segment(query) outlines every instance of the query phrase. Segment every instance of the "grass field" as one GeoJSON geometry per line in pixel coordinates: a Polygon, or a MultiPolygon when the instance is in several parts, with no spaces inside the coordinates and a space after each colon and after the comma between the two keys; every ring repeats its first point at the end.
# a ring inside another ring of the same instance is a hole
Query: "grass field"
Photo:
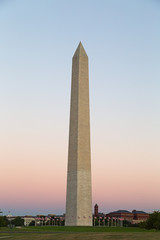
{"type": "Polygon", "coordinates": [[[13,232],[73,232],[71,233],[76,232],[99,232],[97,233],[102,232],[155,232],[155,230],[148,230],[140,228],[130,227],[93,227],[76,227],[52,226],[36,226],[38,227],[32,226],[34,227],[28,227],[14,228],[10,230],[9,228],[0,228],[0,232],[4,232],[8,231],[13,232]]]}
{"type": "Polygon", "coordinates": [[[10,231],[8,228],[0,228],[0,239],[26,240],[142,240],[160,240],[160,232],[156,232],[155,230],[149,231],[144,229],[136,228],[118,228],[114,227],[110,228],[104,227],[57,227],[46,226],[42,227],[27,227],[19,229],[14,229],[10,231]]]}

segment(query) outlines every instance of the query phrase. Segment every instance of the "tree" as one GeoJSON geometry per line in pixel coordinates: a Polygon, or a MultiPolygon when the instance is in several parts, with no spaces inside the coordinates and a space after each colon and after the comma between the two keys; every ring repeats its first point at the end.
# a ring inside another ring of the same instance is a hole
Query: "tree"
{"type": "Polygon", "coordinates": [[[153,229],[153,228],[157,230],[159,230],[160,228],[160,212],[158,211],[156,211],[151,214],[149,216],[148,220],[146,222],[146,228],[149,229],[153,229]]]}
{"type": "Polygon", "coordinates": [[[29,225],[30,226],[35,226],[35,221],[31,221],[29,225]]]}
{"type": "Polygon", "coordinates": [[[8,218],[7,220],[6,216],[0,216],[0,227],[6,227],[8,224],[8,218]]]}
{"type": "Polygon", "coordinates": [[[146,221],[144,221],[139,223],[138,222],[137,227],[143,228],[146,228],[146,221]]]}
{"type": "Polygon", "coordinates": [[[15,219],[11,221],[12,224],[16,226],[23,226],[24,224],[24,219],[23,219],[20,217],[16,217],[15,219]]]}
{"type": "Polygon", "coordinates": [[[131,226],[131,222],[127,220],[123,220],[123,226],[126,227],[130,227],[131,226]]]}

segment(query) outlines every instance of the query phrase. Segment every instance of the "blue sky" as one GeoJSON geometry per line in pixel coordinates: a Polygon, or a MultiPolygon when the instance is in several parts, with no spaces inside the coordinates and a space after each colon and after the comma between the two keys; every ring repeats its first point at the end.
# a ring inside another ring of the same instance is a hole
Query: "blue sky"
{"type": "MultiPolygon", "coordinates": [[[[106,211],[121,208],[142,208],[148,211],[158,208],[158,204],[154,199],[160,200],[160,195],[153,191],[153,199],[149,199],[144,207],[138,196],[144,187],[144,196],[148,199],[147,190],[148,179],[151,178],[150,189],[159,188],[160,180],[158,174],[160,154],[159,146],[160,138],[160,47],[160,4],[158,0],[102,0],[98,1],[56,0],[22,0],[0,0],[0,133],[1,157],[3,173],[8,174],[10,179],[14,179],[11,175],[17,174],[17,181],[25,181],[20,172],[24,174],[32,168],[33,160],[40,166],[38,170],[40,174],[45,166],[47,177],[47,168],[54,167],[53,172],[60,173],[62,181],[59,186],[60,191],[53,188],[57,198],[52,200],[44,210],[45,200],[39,207],[39,211],[46,212],[50,211],[59,212],[65,210],[65,199],[66,175],[70,97],[71,71],[72,57],[80,41],[81,41],[89,57],[90,87],[92,158],[93,198],[93,204],[98,201],[102,211],[106,211]],[[110,190],[114,188],[116,193],[116,181],[110,181],[112,175],[118,182],[125,168],[128,173],[122,181],[121,186],[128,180],[128,188],[120,188],[123,195],[129,188],[133,184],[136,172],[138,176],[135,185],[142,179],[146,179],[136,193],[136,189],[131,189],[133,194],[132,198],[137,195],[138,200],[118,203],[114,201],[117,196],[110,190]],[[97,191],[103,186],[110,194],[110,198],[102,191],[97,191]],[[24,165],[20,164],[18,170],[13,167],[23,161],[24,165]],[[104,172],[110,172],[107,177],[104,172]],[[62,200],[59,204],[58,198],[62,200]]],[[[5,196],[0,207],[7,211],[11,208],[13,213],[36,213],[31,203],[28,207],[26,203],[20,208],[14,203],[5,203],[5,196]]],[[[9,194],[11,185],[7,186],[3,193],[9,194]]],[[[1,175],[1,185],[5,175],[1,175]]],[[[20,199],[20,189],[17,195],[20,199]]],[[[18,188],[16,181],[14,186],[18,188]]],[[[58,178],[55,173],[53,177],[58,178]]]]}

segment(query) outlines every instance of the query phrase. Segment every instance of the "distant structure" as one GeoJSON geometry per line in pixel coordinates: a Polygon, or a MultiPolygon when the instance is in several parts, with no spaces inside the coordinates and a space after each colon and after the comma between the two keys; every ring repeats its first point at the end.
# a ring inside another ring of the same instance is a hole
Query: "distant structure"
{"type": "Polygon", "coordinates": [[[106,213],[106,217],[115,218],[121,218],[121,219],[129,221],[133,223],[133,224],[136,223],[142,222],[147,220],[149,216],[149,214],[143,211],[141,211],[133,210],[132,212],[125,210],[119,210],[117,211],[111,212],[107,214],[106,213]]]}
{"type": "Polygon", "coordinates": [[[143,211],[141,211],[133,210],[132,212],[133,216],[133,220],[136,224],[137,220],[138,222],[145,221],[149,218],[149,214],[143,211]]]}
{"type": "Polygon", "coordinates": [[[127,210],[119,210],[117,211],[111,212],[106,215],[107,217],[114,218],[123,218],[125,220],[132,221],[133,219],[133,214],[127,210]]]}
{"type": "Polygon", "coordinates": [[[94,216],[97,217],[98,215],[98,206],[99,205],[95,204],[94,209],[94,216]]]}
{"type": "Polygon", "coordinates": [[[91,168],[90,145],[90,125],[89,102],[89,85],[88,62],[88,57],[83,47],[81,42],[80,42],[72,60],[72,80],[71,95],[70,118],[69,141],[67,184],[66,212],[65,221],[65,226],[92,226],[92,208],[91,185],[91,168]]]}
{"type": "Polygon", "coordinates": [[[99,212],[98,208],[99,210],[98,204],[95,204],[94,209],[94,217],[97,217],[104,218],[106,214],[99,212]]]}

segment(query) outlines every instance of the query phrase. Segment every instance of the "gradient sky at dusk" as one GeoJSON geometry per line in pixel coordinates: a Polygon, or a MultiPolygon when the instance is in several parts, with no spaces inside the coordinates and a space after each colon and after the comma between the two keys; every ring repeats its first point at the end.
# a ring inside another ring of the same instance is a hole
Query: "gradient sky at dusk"
{"type": "Polygon", "coordinates": [[[13,214],[65,213],[67,158],[68,148],[71,71],[72,57],[80,41],[81,41],[89,57],[90,89],[91,133],[92,175],[93,204],[98,203],[100,210],[107,213],[112,210],[124,209],[133,210],[133,209],[151,211],[160,209],[160,58],[160,2],[156,0],[66,0],[0,0],[0,207],[6,215],[9,211],[13,214]]]}

